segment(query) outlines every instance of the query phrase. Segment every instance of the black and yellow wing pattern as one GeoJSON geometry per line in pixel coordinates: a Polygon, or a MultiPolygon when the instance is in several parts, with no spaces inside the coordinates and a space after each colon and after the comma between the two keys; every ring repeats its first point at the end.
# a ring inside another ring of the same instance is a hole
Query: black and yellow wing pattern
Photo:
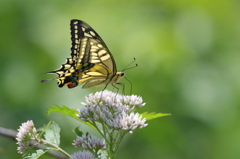
{"type": "MultiPolygon", "coordinates": [[[[59,69],[45,73],[48,74],[57,74],[58,85],[59,87],[68,86],[68,88],[73,88],[79,85],[84,84],[82,88],[89,88],[91,87],[105,85],[105,87],[110,84],[112,85],[116,84],[118,80],[124,76],[124,72],[117,72],[115,62],[113,57],[109,50],[104,42],[94,29],[84,22],[80,20],[73,19],[70,23],[72,45],[71,50],[71,57],[67,58],[65,63],[61,65],[59,69]]],[[[42,82],[49,81],[47,80],[42,80],[42,82]]]]}

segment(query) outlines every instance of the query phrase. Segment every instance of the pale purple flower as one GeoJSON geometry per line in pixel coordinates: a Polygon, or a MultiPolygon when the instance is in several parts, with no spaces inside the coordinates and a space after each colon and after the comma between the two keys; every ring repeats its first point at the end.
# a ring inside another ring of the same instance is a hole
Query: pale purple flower
{"type": "Polygon", "coordinates": [[[103,91],[94,93],[95,94],[90,94],[89,96],[85,97],[86,99],[86,104],[84,102],[83,105],[87,106],[87,105],[92,104],[96,105],[100,103],[101,102],[105,104],[107,103],[108,104],[115,105],[119,104],[133,106],[138,107],[142,107],[146,104],[144,102],[143,104],[142,98],[140,96],[132,95],[131,96],[121,95],[117,93],[116,93],[106,90],[103,91]]]}
{"type": "Polygon", "coordinates": [[[32,120],[30,120],[24,123],[22,123],[22,124],[18,130],[18,132],[16,136],[16,140],[19,141],[16,143],[20,146],[17,149],[20,154],[24,154],[26,150],[31,146],[29,145],[31,140],[36,139],[38,138],[37,131],[32,120]]]}
{"type": "Polygon", "coordinates": [[[86,97],[86,103],[81,103],[86,107],[79,110],[80,113],[76,115],[83,121],[93,122],[106,123],[110,131],[118,130],[122,130],[131,131],[137,128],[142,128],[148,125],[144,122],[146,122],[146,120],[141,118],[143,117],[137,113],[134,113],[135,110],[145,105],[141,97],[135,95],[127,96],[122,95],[105,90],[101,92],[97,92],[86,97]]]}
{"type": "Polygon", "coordinates": [[[75,153],[70,156],[74,159],[98,159],[94,157],[91,152],[87,151],[79,151],[75,153]]]}
{"type": "Polygon", "coordinates": [[[137,113],[133,113],[133,112],[129,114],[125,113],[127,112],[122,112],[122,113],[118,115],[115,119],[109,120],[107,121],[110,126],[116,128],[116,129],[118,128],[122,130],[127,130],[131,132],[133,132],[131,131],[137,128],[142,128],[147,126],[147,124],[145,124],[146,120],[147,119],[142,119],[142,116],[137,113]]]}
{"type": "Polygon", "coordinates": [[[76,141],[75,139],[73,145],[75,145],[75,147],[83,147],[85,149],[95,150],[96,153],[99,149],[105,148],[106,145],[104,139],[101,139],[93,135],[84,134],[80,137],[77,137],[76,141]]]}
{"type": "Polygon", "coordinates": [[[130,96],[124,96],[123,100],[122,98],[122,103],[127,104],[125,105],[133,106],[139,108],[143,107],[146,103],[143,103],[143,101],[141,97],[140,96],[132,95],[130,96]]]}

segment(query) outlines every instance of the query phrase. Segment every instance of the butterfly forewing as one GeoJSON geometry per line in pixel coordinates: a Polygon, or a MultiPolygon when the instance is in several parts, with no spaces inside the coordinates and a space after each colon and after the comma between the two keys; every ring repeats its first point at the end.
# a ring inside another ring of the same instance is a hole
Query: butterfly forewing
{"type": "Polygon", "coordinates": [[[92,29],[89,25],[82,21],[73,19],[70,23],[72,45],[71,50],[71,57],[67,58],[65,63],[61,65],[61,67],[57,70],[49,72],[47,73],[54,73],[58,75],[58,86],[62,87],[66,85],[70,88],[72,88],[85,83],[83,88],[89,88],[95,86],[103,85],[114,84],[122,77],[125,75],[121,72],[116,72],[116,67],[114,59],[109,50],[104,42],[94,29],[92,29]]]}

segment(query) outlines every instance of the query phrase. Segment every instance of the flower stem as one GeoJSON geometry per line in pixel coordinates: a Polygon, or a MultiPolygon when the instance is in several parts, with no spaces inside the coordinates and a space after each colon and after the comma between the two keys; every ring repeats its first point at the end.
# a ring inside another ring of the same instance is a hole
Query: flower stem
{"type": "Polygon", "coordinates": [[[59,151],[63,153],[65,155],[70,158],[72,158],[70,154],[69,154],[58,146],[51,143],[43,139],[42,138],[42,142],[46,144],[46,145],[50,145],[50,146],[55,148],[59,151]]]}

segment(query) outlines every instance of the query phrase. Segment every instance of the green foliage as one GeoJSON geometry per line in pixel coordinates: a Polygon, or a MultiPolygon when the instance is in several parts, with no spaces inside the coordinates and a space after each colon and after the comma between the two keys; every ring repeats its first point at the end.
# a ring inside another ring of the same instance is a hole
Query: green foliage
{"type": "Polygon", "coordinates": [[[43,149],[35,150],[35,151],[31,153],[32,154],[23,158],[24,159],[37,159],[43,155],[47,152],[55,149],[53,148],[47,148],[43,149]]]}
{"type": "Polygon", "coordinates": [[[64,105],[60,106],[56,105],[57,106],[53,106],[48,109],[47,112],[49,114],[53,112],[56,112],[64,114],[75,119],[79,121],[79,118],[75,115],[79,113],[77,110],[73,109],[70,108],[64,105]]]}
{"type": "Polygon", "coordinates": [[[70,108],[64,105],[60,106],[56,105],[58,106],[53,106],[48,109],[47,113],[49,114],[53,112],[57,112],[63,114],[64,114],[77,120],[89,126],[94,129],[95,129],[94,126],[93,127],[90,123],[86,122],[83,121],[79,119],[79,118],[75,115],[79,113],[77,110],[73,109],[70,108]]]}
{"type": "Polygon", "coordinates": [[[140,114],[143,116],[141,117],[146,118],[147,122],[149,120],[155,119],[161,117],[168,116],[172,114],[160,113],[153,112],[151,113],[145,112],[140,114]]]}
{"type": "Polygon", "coordinates": [[[78,136],[82,136],[83,134],[83,132],[79,130],[81,129],[78,129],[81,127],[76,127],[74,130],[75,134],[78,136]]]}
{"type": "Polygon", "coordinates": [[[60,144],[60,129],[59,125],[54,122],[52,122],[47,128],[44,134],[44,138],[47,139],[45,140],[55,145],[59,146],[60,144]]]}

